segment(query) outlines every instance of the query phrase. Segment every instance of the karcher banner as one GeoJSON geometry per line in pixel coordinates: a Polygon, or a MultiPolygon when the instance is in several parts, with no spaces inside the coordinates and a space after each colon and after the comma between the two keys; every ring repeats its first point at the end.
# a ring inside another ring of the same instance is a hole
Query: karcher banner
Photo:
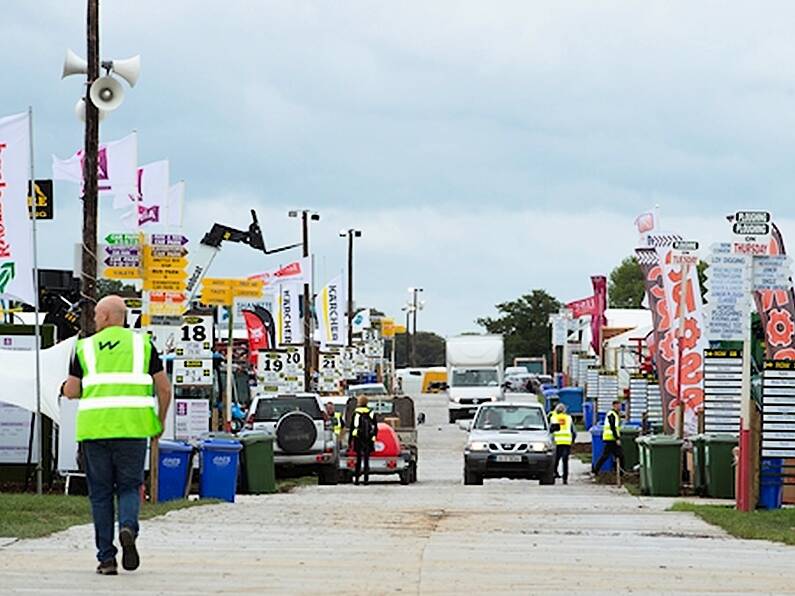
{"type": "Polygon", "coordinates": [[[277,305],[277,342],[279,346],[286,346],[302,344],[304,340],[303,323],[301,304],[301,285],[297,283],[280,284],[277,305]]]}
{"type": "Polygon", "coordinates": [[[315,301],[315,309],[319,318],[320,340],[323,349],[328,346],[341,346],[345,344],[345,315],[344,317],[346,299],[344,293],[343,277],[340,275],[330,281],[321,291],[315,301]]]}

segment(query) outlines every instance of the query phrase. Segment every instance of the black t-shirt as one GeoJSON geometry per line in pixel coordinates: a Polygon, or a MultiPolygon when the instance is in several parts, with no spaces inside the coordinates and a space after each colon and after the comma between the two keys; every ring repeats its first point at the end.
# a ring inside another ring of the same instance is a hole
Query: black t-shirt
{"type": "MultiPolygon", "coordinates": [[[[158,352],[154,345],[150,340],[151,355],[150,356],[148,374],[152,376],[164,370],[162,361],[158,352]]],[[[82,367],[76,354],[72,358],[69,371],[70,376],[81,378],[83,377],[83,372],[82,367]]]]}

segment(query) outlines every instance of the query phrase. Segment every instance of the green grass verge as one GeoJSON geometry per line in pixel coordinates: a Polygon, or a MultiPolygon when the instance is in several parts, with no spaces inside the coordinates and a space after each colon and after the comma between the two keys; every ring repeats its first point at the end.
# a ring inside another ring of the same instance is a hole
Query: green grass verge
{"type": "Polygon", "coordinates": [[[276,485],[278,493],[287,493],[299,487],[317,485],[318,481],[317,477],[313,476],[304,476],[300,477],[277,479],[276,485]]]}
{"type": "MultiPolygon", "coordinates": [[[[36,538],[67,529],[72,526],[91,522],[90,501],[84,496],[46,495],[34,495],[22,493],[0,493],[0,537],[36,538]]],[[[141,507],[140,519],[148,519],[162,515],[171,511],[194,506],[218,503],[213,500],[201,500],[195,501],[177,500],[153,505],[146,503],[141,507]]]]}
{"type": "Polygon", "coordinates": [[[761,510],[749,512],[738,511],[731,506],[709,505],[703,505],[681,502],[677,502],[670,509],[671,511],[686,512],[692,512],[708,523],[718,526],[731,535],[740,538],[773,541],[795,546],[795,509],[790,508],[774,510],[761,510]]]}

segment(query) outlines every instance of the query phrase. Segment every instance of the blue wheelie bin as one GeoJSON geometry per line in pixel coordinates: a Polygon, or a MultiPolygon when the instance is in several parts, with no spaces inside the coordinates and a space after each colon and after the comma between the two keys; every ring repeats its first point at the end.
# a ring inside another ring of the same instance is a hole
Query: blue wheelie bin
{"type": "Polygon", "coordinates": [[[758,504],[759,508],[766,509],[778,509],[782,507],[783,491],[783,459],[779,458],[762,458],[761,463],[759,500],[758,504]]]}
{"type": "MultiPolygon", "coordinates": [[[[578,387],[568,387],[558,390],[558,398],[559,402],[565,405],[567,409],[567,413],[571,415],[576,415],[583,414],[583,389],[578,387]]],[[[590,428],[588,425],[586,428],[590,428]]]]}
{"type": "Polygon", "coordinates": [[[583,420],[584,428],[589,429],[593,426],[595,422],[594,415],[594,402],[586,400],[583,404],[583,420]]]}
{"type": "Polygon", "coordinates": [[[191,456],[193,449],[190,445],[182,442],[165,440],[159,440],[158,445],[158,457],[159,461],[158,474],[158,500],[161,502],[185,498],[190,468],[191,456]]]}
{"type": "MultiPolygon", "coordinates": [[[[604,444],[602,439],[603,425],[599,424],[590,428],[591,438],[592,460],[592,468],[594,467],[601,456],[604,448],[604,444]]],[[[609,458],[601,468],[600,472],[608,472],[614,470],[614,465],[613,458],[609,458]]]]}
{"type": "Polygon", "coordinates": [[[200,441],[200,473],[199,492],[200,498],[214,498],[234,503],[236,491],[239,466],[239,454],[243,446],[238,440],[210,438],[200,441]]]}

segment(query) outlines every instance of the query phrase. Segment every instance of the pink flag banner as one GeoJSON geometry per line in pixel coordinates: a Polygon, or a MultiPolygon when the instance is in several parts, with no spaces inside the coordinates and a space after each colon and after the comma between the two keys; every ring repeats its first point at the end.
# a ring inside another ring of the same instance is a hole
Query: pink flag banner
{"type": "MultiPolygon", "coordinates": [[[[765,335],[766,358],[776,360],[795,360],[795,297],[791,284],[789,290],[775,290],[771,289],[755,291],[754,296],[757,310],[760,316],[762,325],[765,335]]],[[[774,223],[770,246],[770,255],[782,255],[786,254],[783,238],[778,228],[774,223]]]]}
{"type": "Polygon", "coordinates": [[[601,348],[602,330],[607,324],[605,313],[607,306],[607,280],[605,276],[592,276],[591,280],[594,292],[594,307],[592,312],[591,325],[591,344],[597,356],[601,354],[601,348]]]}
{"type": "Polygon", "coordinates": [[[590,315],[594,312],[596,304],[596,296],[588,296],[590,297],[570,302],[565,306],[571,311],[573,319],[579,318],[583,316],[590,315]]]}
{"type": "MultiPolygon", "coordinates": [[[[124,198],[136,188],[138,145],[136,132],[116,141],[100,144],[98,152],[98,190],[100,194],[120,196],[124,198]]],[[[62,160],[56,156],[52,155],[52,165],[53,179],[66,181],[80,184],[82,194],[83,176],[83,150],[81,149],[69,158],[62,160]]]]}

